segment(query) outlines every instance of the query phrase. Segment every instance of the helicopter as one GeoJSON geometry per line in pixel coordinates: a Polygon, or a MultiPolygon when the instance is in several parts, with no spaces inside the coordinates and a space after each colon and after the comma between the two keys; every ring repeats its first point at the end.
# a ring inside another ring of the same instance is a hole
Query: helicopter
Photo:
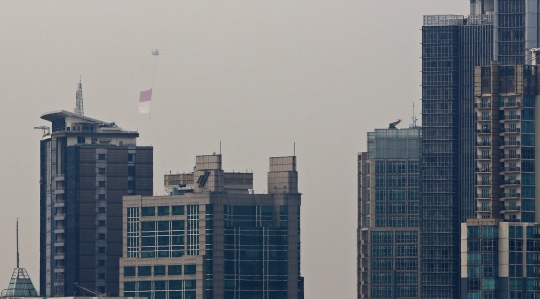
{"type": "Polygon", "coordinates": [[[149,49],[151,52],[153,56],[159,56],[159,51],[157,50],[164,50],[162,49],[154,49],[156,50],[149,49]]]}

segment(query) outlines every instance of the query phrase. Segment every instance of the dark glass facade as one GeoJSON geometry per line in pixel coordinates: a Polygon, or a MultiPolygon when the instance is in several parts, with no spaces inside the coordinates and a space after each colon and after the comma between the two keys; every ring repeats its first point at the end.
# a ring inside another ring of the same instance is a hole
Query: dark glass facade
{"type": "Polygon", "coordinates": [[[422,298],[457,298],[459,282],[459,223],[476,216],[475,183],[475,153],[476,127],[474,115],[474,66],[489,64],[493,51],[493,27],[490,16],[478,15],[469,17],[457,16],[449,16],[425,17],[422,33],[422,122],[423,137],[421,172],[421,190],[422,264],[421,268],[423,289],[422,298]]]}

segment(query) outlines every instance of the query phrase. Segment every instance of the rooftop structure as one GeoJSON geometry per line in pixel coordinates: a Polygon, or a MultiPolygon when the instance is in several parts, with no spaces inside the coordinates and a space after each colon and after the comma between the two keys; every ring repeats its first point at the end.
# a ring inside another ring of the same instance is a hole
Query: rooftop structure
{"type": "Polygon", "coordinates": [[[298,191],[298,174],[296,170],[296,157],[271,157],[268,175],[268,194],[256,194],[249,192],[252,187],[252,173],[225,173],[222,169],[222,155],[205,155],[196,157],[196,165],[192,174],[165,175],[165,183],[170,196],[125,196],[123,205],[124,221],[123,237],[124,249],[120,265],[120,286],[122,295],[155,298],[258,298],[264,299],[285,298],[293,299],[303,298],[303,279],[300,275],[300,201],[301,195],[298,191]]]}

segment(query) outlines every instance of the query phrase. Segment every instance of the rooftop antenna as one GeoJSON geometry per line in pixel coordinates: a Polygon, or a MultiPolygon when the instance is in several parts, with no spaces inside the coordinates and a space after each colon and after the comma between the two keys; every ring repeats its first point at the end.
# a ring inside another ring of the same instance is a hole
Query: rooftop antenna
{"type": "Polygon", "coordinates": [[[220,149],[219,153],[221,156],[222,151],[221,153],[221,139],[220,142],[220,149]]]}
{"type": "Polygon", "coordinates": [[[19,263],[19,246],[18,229],[18,219],[17,217],[16,228],[16,244],[17,256],[16,254],[17,260],[17,268],[20,268],[19,263]]]}
{"type": "Polygon", "coordinates": [[[413,124],[413,128],[416,128],[417,126],[417,119],[415,113],[415,106],[413,101],[413,115],[412,120],[413,124]]]}
{"type": "Polygon", "coordinates": [[[295,151],[295,141],[293,144],[293,156],[296,156],[295,151]]]}
{"type": "Polygon", "coordinates": [[[81,116],[84,116],[83,100],[82,89],[82,80],[80,76],[80,80],[76,93],[76,106],[74,110],[74,113],[81,116]]]}

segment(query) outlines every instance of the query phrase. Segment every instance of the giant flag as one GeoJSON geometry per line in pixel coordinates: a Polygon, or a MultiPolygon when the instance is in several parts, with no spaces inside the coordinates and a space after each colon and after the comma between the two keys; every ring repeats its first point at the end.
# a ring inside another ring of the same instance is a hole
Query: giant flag
{"type": "Polygon", "coordinates": [[[152,89],[148,89],[150,90],[141,91],[140,93],[139,106],[139,112],[142,113],[150,113],[150,105],[152,93],[152,89]]]}

